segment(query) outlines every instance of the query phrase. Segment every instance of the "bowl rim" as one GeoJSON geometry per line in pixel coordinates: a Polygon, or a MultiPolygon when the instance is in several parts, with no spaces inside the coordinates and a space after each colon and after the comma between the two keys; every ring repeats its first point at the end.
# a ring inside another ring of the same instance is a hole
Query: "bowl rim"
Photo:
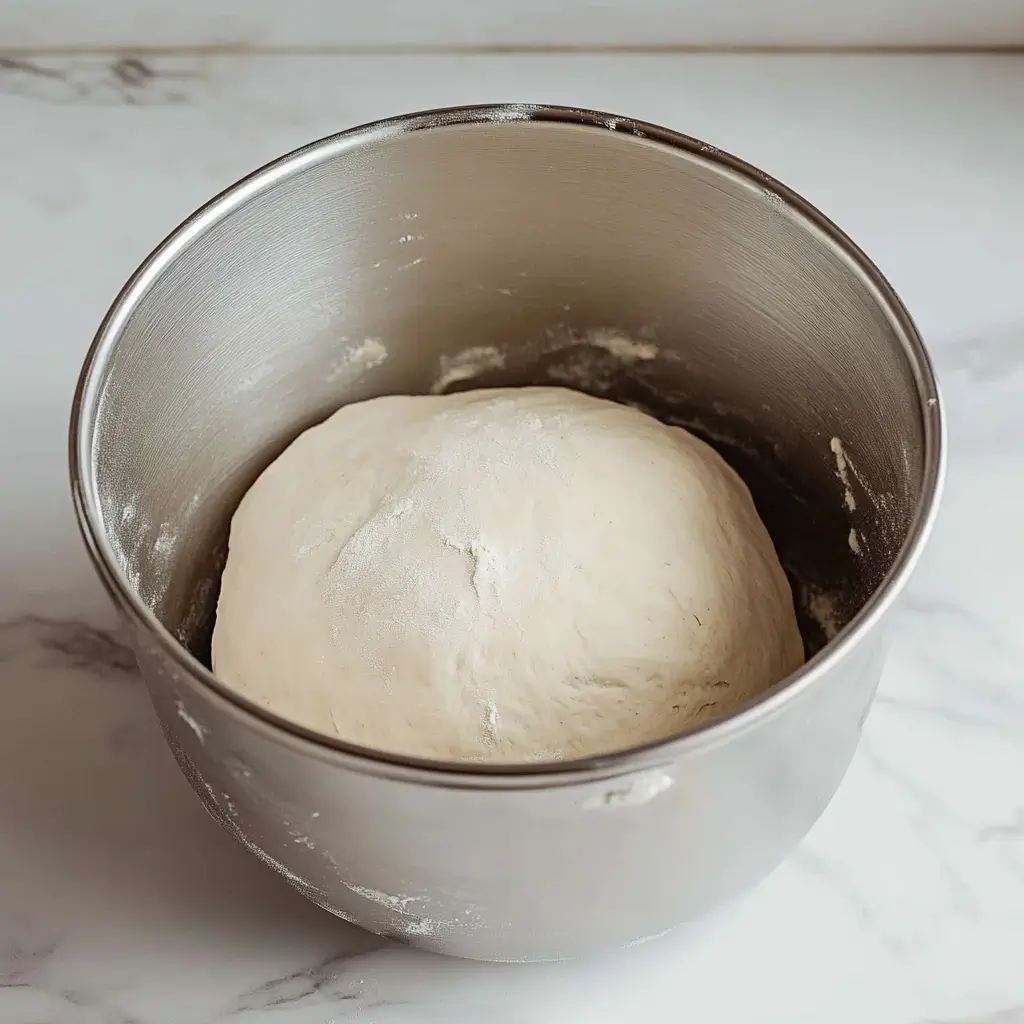
{"type": "Polygon", "coordinates": [[[813,205],[774,178],[742,160],[685,134],[634,118],[567,106],[506,103],[438,108],[366,123],[309,143],[266,164],[237,181],[196,210],[157,245],[124,285],[102,320],[84,360],[73,398],[69,427],[69,465],[71,489],[78,526],[100,580],[131,625],[146,632],[188,681],[213,697],[223,709],[276,739],[299,745],[308,753],[345,762],[364,773],[405,777],[411,781],[467,787],[538,786],[625,774],[674,761],[698,748],[717,745],[775,715],[805,691],[822,683],[831,669],[857,646],[887,611],[912,574],[934,524],[946,473],[946,422],[931,360],[910,314],[879,269],[853,241],[813,205]],[[629,142],[673,150],[761,191],[835,252],[871,292],[898,339],[915,381],[924,440],[923,478],[920,497],[905,538],[887,573],[852,620],[803,666],[727,716],[660,740],[607,754],[562,761],[519,763],[454,762],[393,754],[321,734],[283,718],[227,687],[174,637],[132,587],[106,535],[96,482],[95,431],[107,366],[134,308],[163,271],[197,238],[251,198],[298,171],[356,149],[412,133],[471,125],[521,125],[525,122],[557,122],[586,130],[615,132],[629,142]]]}

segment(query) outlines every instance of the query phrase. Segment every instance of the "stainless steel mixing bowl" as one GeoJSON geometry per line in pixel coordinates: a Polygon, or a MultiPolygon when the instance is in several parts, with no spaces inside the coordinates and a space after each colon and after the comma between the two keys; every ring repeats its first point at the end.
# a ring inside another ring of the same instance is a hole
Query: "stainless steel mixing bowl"
{"type": "Polygon", "coordinates": [[[370,125],[313,144],[259,170],[194,214],[154,252],[118,297],[89,351],[70,426],[73,488],[82,530],[100,575],[128,624],[145,680],[173,753],[204,804],[225,828],[314,902],[349,921],[428,949],[474,958],[524,960],[569,957],[651,936],[705,912],[762,878],[787,855],[823,811],[847,769],[882,668],[886,614],[917,559],[933,519],[942,478],[944,441],[936,384],[913,323],[879,272],[832,224],[778,182],[707,145],[652,125],[580,110],[506,106],[429,112],[370,125]],[[230,514],[251,482],[296,434],[344,403],[386,393],[528,382],[565,384],[637,404],[711,438],[746,478],[794,583],[810,658],[806,667],[730,718],[647,748],[581,762],[503,767],[435,763],[388,756],[309,733],[226,690],[208,670],[209,643],[230,514]]]}

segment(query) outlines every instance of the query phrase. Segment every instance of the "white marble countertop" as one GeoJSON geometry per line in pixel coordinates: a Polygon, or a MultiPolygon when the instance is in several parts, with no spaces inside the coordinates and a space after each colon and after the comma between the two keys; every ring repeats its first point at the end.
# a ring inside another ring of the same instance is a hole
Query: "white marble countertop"
{"type": "Polygon", "coordinates": [[[74,57],[0,60],[0,1018],[6,1024],[328,1024],[623,1022],[1024,1023],[1024,635],[1024,529],[1024,58],[605,56],[468,57],[74,57]],[[65,476],[66,415],[81,359],[108,302],[146,251],[193,207],[254,166],[305,141],[377,116],[436,105],[506,99],[580,104],[666,123],[743,156],[802,192],[844,227],[884,269],[913,312],[936,360],[950,410],[950,468],[946,502],[931,546],[899,614],[894,649],[855,763],[829,810],[798,851],[728,916],[698,929],[592,961],[560,965],[498,966],[439,959],[364,935],[309,905],[216,828],[177,772],[75,531],[65,476]]]}

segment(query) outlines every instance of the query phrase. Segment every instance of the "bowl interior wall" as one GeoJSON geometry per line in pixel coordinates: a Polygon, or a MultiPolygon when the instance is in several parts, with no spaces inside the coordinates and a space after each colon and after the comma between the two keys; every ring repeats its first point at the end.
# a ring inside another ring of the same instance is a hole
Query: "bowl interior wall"
{"type": "Polygon", "coordinates": [[[107,535],[132,585],[180,641],[206,660],[231,512],[257,475],[298,433],[345,403],[383,394],[510,384],[562,384],[643,407],[666,421],[687,425],[716,445],[745,477],[794,584],[810,653],[862,606],[890,568],[916,511],[923,483],[923,420],[914,373],[897,328],[867,280],[833,242],[771,191],[702,155],[597,127],[526,121],[453,125],[353,145],[264,188],[186,244],[137,303],[101,373],[100,403],[92,426],[92,478],[107,535]]]}

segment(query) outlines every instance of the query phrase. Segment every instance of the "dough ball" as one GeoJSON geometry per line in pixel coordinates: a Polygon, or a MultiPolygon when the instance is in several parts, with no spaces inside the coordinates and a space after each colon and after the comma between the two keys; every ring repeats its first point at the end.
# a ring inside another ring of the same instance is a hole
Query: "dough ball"
{"type": "Polygon", "coordinates": [[[384,397],[347,406],[300,436],[254,483],[233,518],[213,641],[213,668],[219,678],[257,703],[313,730],[386,752],[445,760],[520,762],[602,754],[669,737],[688,725],[727,713],[796,669],[804,658],[789,585],[745,485],[714,450],[681,428],[670,427],[635,409],[560,388],[476,390],[447,396],[384,397]]]}

